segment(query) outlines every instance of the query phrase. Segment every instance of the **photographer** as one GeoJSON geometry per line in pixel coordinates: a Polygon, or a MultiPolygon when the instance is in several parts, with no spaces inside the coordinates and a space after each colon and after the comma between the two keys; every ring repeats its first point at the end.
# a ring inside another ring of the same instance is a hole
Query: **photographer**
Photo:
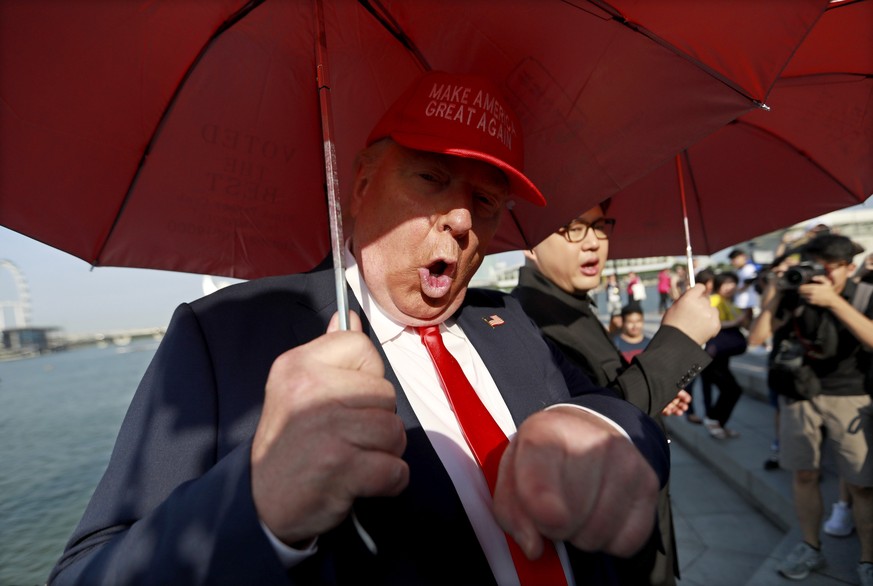
{"type": "Polygon", "coordinates": [[[795,506],[803,539],[779,567],[779,572],[786,577],[799,580],[825,565],[819,534],[823,510],[819,479],[822,437],[833,443],[841,477],[847,481],[853,500],[853,510],[861,548],[858,572],[862,585],[873,585],[873,461],[868,461],[868,445],[873,427],[870,421],[871,399],[865,387],[865,376],[870,368],[873,343],[873,305],[869,297],[861,310],[855,308],[857,284],[849,278],[854,269],[853,259],[861,248],[843,235],[826,234],[815,237],[802,248],[800,260],[794,255],[778,260],[767,277],[760,315],[753,324],[749,336],[749,344],[762,344],[772,336],[773,341],[768,382],[779,393],[780,419],[781,467],[792,470],[795,506]]]}

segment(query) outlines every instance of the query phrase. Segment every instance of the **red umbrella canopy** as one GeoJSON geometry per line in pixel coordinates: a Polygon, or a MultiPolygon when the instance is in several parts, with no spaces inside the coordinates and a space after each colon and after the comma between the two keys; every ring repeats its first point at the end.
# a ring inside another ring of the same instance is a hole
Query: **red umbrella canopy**
{"type": "MultiPolygon", "coordinates": [[[[0,3],[0,224],[98,265],[144,267],[248,278],[307,270],[322,260],[330,250],[316,59],[318,25],[313,2],[302,0],[55,1],[0,3]]],[[[614,194],[678,151],[762,102],[780,71],[826,6],[826,0],[732,3],[717,1],[654,3],[641,1],[529,0],[447,2],[443,0],[324,0],[324,24],[340,189],[349,192],[356,153],[379,116],[423,69],[488,75],[502,86],[523,121],[527,172],[551,202],[544,211],[519,201],[514,213],[529,242],[538,241],[583,207],[614,194]]],[[[491,252],[520,248],[526,243],[514,221],[506,220],[491,252]]]]}
{"type": "MultiPolygon", "coordinates": [[[[839,209],[864,202],[873,192],[873,1],[834,2],[811,31],[774,86],[766,101],[769,110],[755,109],[698,142],[680,156],[691,245],[696,253],[711,254],[737,243],[839,209]]],[[[688,247],[683,226],[682,200],[675,161],[671,161],[615,196],[609,213],[618,219],[609,254],[614,258],[685,254],[688,247]]]]}

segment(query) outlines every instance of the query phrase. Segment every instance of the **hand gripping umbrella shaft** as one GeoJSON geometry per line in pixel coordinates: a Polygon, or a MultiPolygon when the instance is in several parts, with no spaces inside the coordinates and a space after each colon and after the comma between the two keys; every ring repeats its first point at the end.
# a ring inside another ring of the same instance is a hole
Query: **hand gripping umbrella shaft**
{"type": "MultiPolygon", "coordinates": [[[[331,114],[330,87],[326,38],[322,0],[314,0],[318,32],[318,40],[316,44],[316,70],[323,138],[326,186],[328,203],[331,246],[333,260],[339,324],[339,330],[349,330],[349,311],[345,276],[342,219],[338,182],[337,160],[334,142],[333,121],[331,114]]],[[[358,535],[372,554],[377,555],[377,548],[373,539],[363,527],[353,508],[350,514],[358,535]]]]}

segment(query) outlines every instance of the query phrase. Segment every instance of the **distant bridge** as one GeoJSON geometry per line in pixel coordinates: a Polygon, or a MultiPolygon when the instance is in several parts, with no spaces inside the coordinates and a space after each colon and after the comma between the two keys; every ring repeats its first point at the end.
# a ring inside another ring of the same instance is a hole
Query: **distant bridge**
{"type": "Polygon", "coordinates": [[[153,328],[139,328],[115,330],[103,332],[98,332],[82,334],[60,334],[58,341],[61,345],[69,347],[87,345],[107,345],[126,346],[137,340],[151,339],[156,340],[160,340],[166,332],[166,327],[155,327],[153,328]]]}

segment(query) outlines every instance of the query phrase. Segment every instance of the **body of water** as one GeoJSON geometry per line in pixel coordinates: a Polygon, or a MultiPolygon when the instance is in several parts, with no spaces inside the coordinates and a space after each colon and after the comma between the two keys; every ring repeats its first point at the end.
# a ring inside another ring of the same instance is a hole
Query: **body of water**
{"type": "Polygon", "coordinates": [[[134,342],[127,346],[91,347],[16,361],[0,362],[0,586],[27,586],[44,584],[52,567],[61,554],[106,466],[124,415],[140,380],[157,347],[157,341],[134,342]]]}

